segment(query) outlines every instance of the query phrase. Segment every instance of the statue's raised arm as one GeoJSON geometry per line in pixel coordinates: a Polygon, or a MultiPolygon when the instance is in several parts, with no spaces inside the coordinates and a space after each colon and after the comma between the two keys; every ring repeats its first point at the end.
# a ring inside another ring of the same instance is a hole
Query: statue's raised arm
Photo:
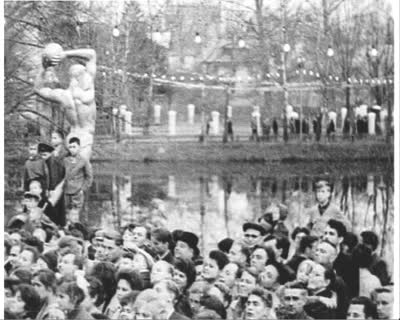
{"type": "Polygon", "coordinates": [[[96,71],[96,54],[95,50],[91,49],[75,49],[73,50],[64,51],[63,53],[63,57],[69,57],[74,58],[72,57],[82,58],[86,60],[87,60],[86,65],[87,72],[92,75],[93,79],[95,77],[96,71]]]}

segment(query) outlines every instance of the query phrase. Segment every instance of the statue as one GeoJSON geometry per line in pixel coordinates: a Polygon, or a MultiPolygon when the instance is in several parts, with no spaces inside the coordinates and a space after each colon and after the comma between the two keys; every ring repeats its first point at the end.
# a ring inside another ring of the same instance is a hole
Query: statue
{"type": "Polygon", "coordinates": [[[49,101],[58,102],[65,111],[67,120],[70,124],[70,132],[67,138],[66,142],[72,137],[78,137],[81,142],[81,156],[89,160],[92,152],[93,138],[95,130],[96,110],[94,85],[96,70],[96,52],[92,49],[80,49],[64,51],[60,45],[52,43],[46,46],[42,55],[42,68],[39,73],[35,82],[34,92],[44,99],[49,101]],[[74,64],[69,68],[70,83],[68,88],[62,89],[57,86],[58,80],[54,69],[64,58],[75,58],[82,58],[86,61],[85,65],[79,64],[74,64]]]}

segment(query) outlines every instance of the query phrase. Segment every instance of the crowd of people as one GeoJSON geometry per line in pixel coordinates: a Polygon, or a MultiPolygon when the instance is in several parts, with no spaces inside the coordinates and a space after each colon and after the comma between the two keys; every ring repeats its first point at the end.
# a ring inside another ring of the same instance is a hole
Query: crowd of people
{"type": "Polygon", "coordinates": [[[53,131],[51,144],[42,143],[30,146],[30,157],[25,166],[23,212],[11,218],[5,229],[5,319],[139,319],[183,320],[188,319],[242,319],[246,320],[277,319],[386,319],[392,318],[393,288],[387,264],[377,253],[379,242],[377,234],[370,229],[354,235],[351,231],[351,224],[332,200],[333,186],[325,178],[315,182],[316,203],[304,217],[304,225],[288,230],[285,221],[289,213],[287,207],[281,204],[275,210],[268,210],[255,221],[244,222],[241,233],[235,239],[223,238],[213,247],[202,253],[199,248],[199,235],[187,230],[170,230],[159,226],[128,224],[117,230],[110,227],[99,229],[79,221],[79,215],[83,206],[85,192],[92,182],[92,169],[89,161],[79,155],[79,138],[70,138],[66,151],[62,133],[53,131]]]}

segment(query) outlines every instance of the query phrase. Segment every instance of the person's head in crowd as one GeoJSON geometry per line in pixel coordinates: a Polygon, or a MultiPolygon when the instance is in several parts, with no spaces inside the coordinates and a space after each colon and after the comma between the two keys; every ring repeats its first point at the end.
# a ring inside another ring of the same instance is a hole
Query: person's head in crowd
{"type": "Polygon", "coordinates": [[[316,255],[316,251],[318,244],[318,237],[313,236],[309,235],[305,235],[300,241],[298,252],[303,255],[310,259],[314,260],[316,255]]]}
{"type": "Polygon", "coordinates": [[[324,206],[328,205],[331,199],[333,190],[333,185],[329,182],[326,180],[319,179],[315,184],[315,193],[316,199],[318,203],[320,206],[324,206]]]}
{"type": "Polygon", "coordinates": [[[5,307],[6,311],[15,319],[35,319],[37,314],[39,311],[41,306],[39,294],[36,292],[35,288],[30,285],[25,284],[21,284],[16,288],[15,295],[10,299],[5,307]]]}
{"type": "Polygon", "coordinates": [[[98,278],[102,283],[105,290],[105,301],[106,305],[115,293],[117,285],[116,278],[116,273],[117,271],[115,265],[109,262],[97,262],[93,267],[88,275],[98,278]]]}
{"type": "Polygon", "coordinates": [[[99,242],[97,247],[96,248],[95,259],[99,261],[111,261],[111,258],[116,250],[118,250],[122,242],[121,234],[117,231],[112,230],[108,230],[104,232],[103,237],[103,241],[99,242]]]}
{"type": "Polygon", "coordinates": [[[172,235],[170,231],[165,228],[157,228],[151,232],[151,241],[157,255],[161,257],[168,253],[169,251],[172,247],[172,235]]]}
{"type": "Polygon", "coordinates": [[[296,281],[306,285],[308,284],[308,280],[313,269],[313,267],[315,263],[313,260],[307,259],[306,259],[299,264],[296,275],[296,281]]]}
{"type": "Polygon", "coordinates": [[[144,244],[147,239],[151,238],[149,232],[145,226],[131,224],[127,226],[123,232],[123,237],[122,235],[123,242],[123,246],[126,248],[131,248],[136,246],[141,248],[144,244]]]}
{"type": "Polygon", "coordinates": [[[357,245],[358,243],[358,239],[357,235],[351,232],[346,232],[346,236],[345,234],[341,247],[341,250],[344,254],[349,255],[351,255],[354,249],[357,245]]]}
{"type": "Polygon", "coordinates": [[[46,302],[49,298],[54,296],[56,289],[56,277],[54,272],[48,269],[42,269],[33,274],[32,283],[32,285],[35,289],[39,295],[41,300],[46,302]]]}
{"type": "Polygon", "coordinates": [[[38,154],[38,143],[35,141],[30,141],[28,145],[28,150],[29,158],[31,159],[37,156],[38,154]]]}
{"type": "Polygon", "coordinates": [[[378,247],[379,243],[379,241],[378,237],[375,232],[371,231],[364,231],[360,233],[361,239],[361,243],[366,246],[370,248],[372,252],[375,252],[378,247]]]}
{"type": "Polygon", "coordinates": [[[44,243],[40,240],[32,235],[24,240],[25,245],[36,248],[40,255],[43,252],[44,248],[44,243]]]}
{"type": "Polygon", "coordinates": [[[150,281],[152,285],[153,285],[162,280],[170,280],[173,278],[174,272],[174,268],[172,265],[165,261],[162,260],[158,260],[153,266],[151,270],[150,277],[150,281]]]}
{"type": "Polygon", "coordinates": [[[256,287],[257,281],[257,275],[252,268],[245,268],[243,271],[239,281],[238,290],[238,295],[243,298],[244,298],[248,297],[249,293],[256,287]]]}
{"type": "Polygon", "coordinates": [[[89,240],[89,232],[85,226],[81,223],[77,222],[75,222],[68,225],[68,232],[73,236],[77,238],[79,238],[83,240],[89,240]]]}
{"type": "Polygon", "coordinates": [[[309,277],[308,284],[307,286],[308,290],[314,294],[321,292],[325,290],[330,290],[334,286],[335,280],[335,273],[332,268],[328,268],[320,264],[316,263],[313,267],[312,271],[309,277]]]}
{"type": "Polygon", "coordinates": [[[337,247],[333,244],[326,240],[324,240],[318,243],[317,247],[315,257],[316,262],[326,266],[332,266],[333,263],[337,256],[337,247]]]}
{"type": "Polygon", "coordinates": [[[56,299],[58,307],[66,314],[67,318],[70,318],[71,313],[80,308],[81,305],[85,298],[85,294],[83,290],[79,287],[75,281],[65,281],[60,284],[57,288],[56,299]]]}
{"type": "Polygon", "coordinates": [[[229,288],[224,284],[220,282],[215,282],[207,291],[207,295],[212,295],[216,297],[221,301],[225,308],[228,308],[232,300],[232,296],[229,288]]]}
{"type": "Polygon", "coordinates": [[[272,248],[274,252],[275,256],[275,260],[280,261],[286,259],[288,256],[290,246],[290,242],[288,238],[286,237],[277,237],[270,235],[264,238],[264,246],[272,248]]]}
{"type": "Polygon", "coordinates": [[[269,316],[272,306],[272,298],[270,293],[260,288],[256,288],[251,291],[247,300],[246,305],[245,311],[245,315],[244,320],[259,320],[271,318],[269,316]]]}
{"type": "Polygon", "coordinates": [[[23,230],[16,229],[14,230],[9,231],[9,239],[11,243],[11,245],[17,245],[22,243],[22,232],[23,230]]]}
{"type": "Polygon", "coordinates": [[[65,313],[62,310],[55,306],[51,306],[46,312],[43,316],[43,320],[67,320],[65,313]]]}
{"type": "Polygon", "coordinates": [[[49,159],[51,155],[54,150],[54,147],[46,143],[39,143],[38,146],[38,150],[40,157],[44,160],[45,160],[49,159]]]}
{"type": "Polygon", "coordinates": [[[47,252],[39,256],[36,262],[36,263],[32,269],[36,271],[43,269],[48,269],[54,272],[58,271],[57,270],[57,259],[58,259],[57,255],[55,251],[47,251],[47,252]]]}
{"type": "Polygon", "coordinates": [[[40,197],[39,196],[28,191],[24,193],[24,198],[23,203],[30,215],[32,211],[37,211],[40,199],[40,197]]]}
{"type": "Polygon", "coordinates": [[[197,246],[198,244],[198,237],[193,233],[184,231],[178,233],[176,239],[176,244],[174,250],[174,255],[176,258],[180,257],[189,259],[193,259],[197,257],[199,254],[199,250],[197,246]]]}
{"type": "Polygon", "coordinates": [[[167,311],[166,310],[166,305],[163,301],[155,299],[147,302],[143,304],[136,310],[135,319],[138,320],[151,320],[166,319],[168,315],[167,311]]]}
{"type": "Polygon", "coordinates": [[[257,245],[262,243],[263,237],[264,235],[265,237],[266,232],[265,228],[261,225],[256,223],[248,222],[244,224],[243,224],[242,228],[243,232],[243,241],[246,246],[250,248],[252,248],[257,245]]]}
{"type": "Polygon", "coordinates": [[[77,255],[81,255],[83,251],[82,250],[82,245],[78,239],[74,237],[67,235],[69,236],[64,236],[59,239],[57,245],[58,249],[58,253],[61,257],[65,252],[73,252],[77,255]]]}
{"type": "Polygon", "coordinates": [[[353,255],[353,259],[355,264],[360,268],[369,268],[373,260],[371,248],[363,244],[359,244],[354,248],[353,255]]]}
{"type": "Polygon", "coordinates": [[[220,241],[219,241],[217,245],[219,250],[225,253],[225,254],[229,254],[230,248],[231,248],[234,241],[233,239],[229,238],[225,238],[220,241]]]}
{"type": "Polygon", "coordinates": [[[174,306],[180,294],[179,288],[174,281],[168,280],[163,280],[158,283],[154,286],[154,290],[158,293],[158,297],[165,305],[166,310],[167,314],[174,310],[174,306]]]}
{"type": "Polygon", "coordinates": [[[56,129],[51,132],[51,142],[52,146],[57,147],[64,144],[64,141],[65,137],[63,131],[58,129],[56,129]]]}
{"type": "Polygon", "coordinates": [[[226,319],[227,314],[226,313],[225,307],[218,297],[215,296],[210,294],[206,294],[200,298],[200,304],[199,313],[202,313],[211,310],[217,313],[222,319],[226,319]]]}
{"type": "Polygon", "coordinates": [[[239,241],[235,240],[232,245],[230,250],[228,256],[230,262],[235,262],[243,266],[245,266],[249,261],[251,253],[250,249],[246,246],[245,245],[243,241],[239,241]]]}
{"type": "Polygon", "coordinates": [[[236,262],[229,262],[223,269],[220,274],[219,277],[218,282],[221,282],[225,284],[228,288],[233,289],[241,275],[243,270],[242,266],[236,262]]]}
{"type": "Polygon", "coordinates": [[[192,260],[181,258],[177,258],[174,260],[173,269],[173,280],[176,284],[181,292],[186,292],[187,289],[192,285],[196,278],[196,272],[194,264],[192,260]]]}
{"type": "Polygon", "coordinates": [[[196,276],[197,278],[201,278],[202,277],[203,267],[204,259],[200,256],[196,258],[195,257],[194,262],[196,272],[196,276]]]}
{"type": "Polygon", "coordinates": [[[135,311],[134,306],[137,298],[140,293],[141,292],[135,290],[123,296],[120,301],[121,308],[121,312],[119,316],[119,319],[124,320],[128,320],[135,319],[135,311]]]}
{"type": "Polygon", "coordinates": [[[44,189],[40,180],[36,179],[31,179],[29,183],[29,192],[41,198],[44,196],[44,189]]]}
{"type": "Polygon", "coordinates": [[[21,243],[20,241],[19,243],[11,245],[9,251],[9,258],[16,260],[22,251],[23,247],[22,241],[21,243]]]}
{"type": "Polygon", "coordinates": [[[14,279],[7,277],[4,280],[4,304],[5,310],[7,313],[7,309],[10,304],[13,303],[15,292],[17,288],[21,283],[18,279],[14,279]]]}
{"type": "Polygon", "coordinates": [[[23,249],[18,257],[16,264],[18,267],[22,267],[31,268],[36,262],[39,256],[39,254],[38,250],[34,247],[28,246],[24,246],[23,249]]]}
{"type": "Polygon", "coordinates": [[[134,253],[126,251],[124,253],[123,251],[116,264],[116,266],[118,271],[125,270],[133,269],[134,267],[134,253]]]}
{"type": "Polygon", "coordinates": [[[351,300],[348,308],[347,315],[347,319],[364,319],[362,320],[371,319],[377,319],[377,311],[376,307],[372,301],[367,297],[359,296],[361,297],[356,297],[351,300]]]}
{"type": "Polygon", "coordinates": [[[137,271],[133,271],[123,270],[117,274],[117,285],[116,296],[119,302],[121,300],[122,296],[136,290],[140,291],[143,290],[143,283],[138,272],[137,271]]]}
{"type": "Polygon", "coordinates": [[[188,293],[188,297],[189,303],[194,315],[196,315],[198,312],[200,308],[200,300],[210,286],[206,281],[198,280],[193,283],[193,284],[189,289],[188,293]]]}
{"type": "Polygon", "coordinates": [[[303,308],[307,301],[308,294],[306,286],[304,284],[295,282],[287,285],[284,287],[281,300],[286,312],[290,315],[289,319],[298,319],[300,315],[304,313],[304,309],[303,308]]]}
{"type": "Polygon", "coordinates": [[[13,279],[17,281],[21,284],[31,284],[32,277],[32,273],[30,268],[24,267],[17,267],[10,272],[9,277],[9,278],[13,279]]]}
{"type": "Polygon", "coordinates": [[[259,245],[254,247],[254,250],[250,257],[250,266],[254,269],[256,273],[259,273],[263,271],[268,261],[276,260],[275,259],[275,254],[272,248],[273,247],[267,247],[259,245]]]}
{"type": "Polygon", "coordinates": [[[73,137],[69,139],[68,144],[68,151],[69,151],[71,156],[74,157],[75,157],[79,154],[80,150],[80,139],[76,137],[73,137]]]}
{"type": "Polygon", "coordinates": [[[213,250],[209,253],[208,257],[205,258],[203,266],[203,271],[202,275],[205,280],[211,283],[215,282],[219,276],[222,270],[229,262],[229,260],[225,253],[221,251],[217,250],[213,250]]]}
{"type": "Polygon", "coordinates": [[[338,247],[341,245],[346,234],[346,228],[343,223],[337,220],[331,219],[327,222],[327,224],[324,231],[323,239],[328,241],[338,247]]]}
{"type": "Polygon", "coordinates": [[[93,276],[86,276],[85,278],[88,283],[87,292],[88,295],[85,297],[85,301],[88,309],[97,308],[99,311],[104,302],[105,296],[105,291],[102,282],[97,278],[93,276]]]}
{"type": "Polygon", "coordinates": [[[274,224],[275,223],[273,217],[273,212],[268,211],[268,208],[267,211],[262,216],[258,218],[257,222],[263,226],[267,234],[272,232],[274,224]]]}
{"type": "Polygon", "coordinates": [[[84,262],[84,258],[76,254],[75,252],[71,251],[64,251],[63,255],[60,257],[58,265],[58,270],[61,275],[64,279],[68,279],[70,280],[74,279],[74,278],[76,271],[84,269],[83,268],[84,262]]]}
{"type": "Polygon", "coordinates": [[[301,239],[310,234],[310,233],[309,229],[302,227],[298,227],[297,225],[291,234],[291,238],[294,244],[295,252],[299,251],[301,239]]]}
{"type": "Polygon", "coordinates": [[[157,291],[153,289],[146,289],[142,291],[140,291],[135,300],[134,304],[134,308],[135,312],[144,304],[152,301],[155,300],[159,299],[159,295],[157,291]]]}
{"type": "Polygon", "coordinates": [[[392,318],[394,298],[393,287],[389,286],[384,286],[386,287],[381,287],[374,290],[371,295],[374,302],[377,308],[377,313],[378,319],[390,319],[392,318]]]}
{"type": "MultiPolygon", "coordinates": [[[[42,228],[35,228],[32,233],[32,237],[33,237],[40,241],[42,244],[46,242],[48,236],[47,235],[46,231],[42,228]]],[[[42,249],[41,252],[43,251],[42,249]]]]}
{"type": "Polygon", "coordinates": [[[283,278],[282,275],[282,266],[278,263],[275,261],[268,261],[262,272],[260,273],[258,277],[260,285],[264,288],[269,290],[274,291],[278,288],[281,283],[283,278]]]}

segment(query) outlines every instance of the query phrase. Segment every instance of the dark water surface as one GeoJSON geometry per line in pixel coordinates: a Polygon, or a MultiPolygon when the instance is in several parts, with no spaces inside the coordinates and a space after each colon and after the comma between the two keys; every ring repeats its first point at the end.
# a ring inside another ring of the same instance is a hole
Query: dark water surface
{"type": "MultiPolygon", "coordinates": [[[[265,164],[261,163],[158,163],[98,162],[94,164],[95,179],[88,196],[85,214],[81,217],[88,225],[97,227],[122,226],[131,222],[163,225],[172,230],[179,228],[197,233],[200,237],[200,248],[206,251],[215,246],[218,240],[228,236],[233,238],[241,236],[241,226],[244,221],[257,219],[268,207],[276,207],[276,203],[284,203],[290,208],[286,224],[289,230],[303,223],[306,210],[314,204],[313,182],[320,176],[328,177],[334,181],[335,189],[333,200],[352,221],[353,232],[358,233],[366,229],[372,229],[379,235],[382,246],[379,251],[387,260],[391,269],[393,262],[393,164],[385,162],[360,162],[346,163],[324,162],[280,163],[265,164]]],[[[21,209],[20,200],[22,176],[22,164],[5,162],[5,220],[21,209]]]]}

